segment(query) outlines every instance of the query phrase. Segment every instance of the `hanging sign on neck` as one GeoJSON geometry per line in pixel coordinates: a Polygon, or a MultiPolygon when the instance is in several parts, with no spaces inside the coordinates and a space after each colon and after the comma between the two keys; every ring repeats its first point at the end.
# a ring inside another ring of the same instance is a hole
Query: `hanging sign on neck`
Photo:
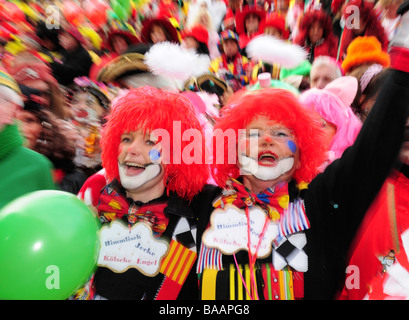
{"type": "Polygon", "coordinates": [[[223,210],[219,208],[213,211],[211,218],[211,226],[203,233],[202,241],[207,247],[219,249],[223,254],[231,255],[241,250],[250,250],[250,254],[255,254],[259,259],[268,256],[271,252],[273,240],[277,238],[278,234],[278,225],[267,217],[266,213],[258,206],[250,207],[246,214],[245,209],[240,209],[233,205],[226,205],[223,210]]]}

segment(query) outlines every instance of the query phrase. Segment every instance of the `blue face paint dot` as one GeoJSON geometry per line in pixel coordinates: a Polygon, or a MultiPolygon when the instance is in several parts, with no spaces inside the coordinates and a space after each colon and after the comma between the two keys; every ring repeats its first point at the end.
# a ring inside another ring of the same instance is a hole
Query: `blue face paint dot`
{"type": "Polygon", "coordinates": [[[157,161],[160,157],[160,153],[159,151],[155,149],[151,149],[149,152],[149,156],[152,162],[153,161],[157,161]]]}
{"type": "Polygon", "coordinates": [[[294,141],[290,140],[289,142],[288,140],[288,144],[287,142],[289,148],[293,154],[296,152],[297,148],[296,143],[295,145],[294,141]]]}

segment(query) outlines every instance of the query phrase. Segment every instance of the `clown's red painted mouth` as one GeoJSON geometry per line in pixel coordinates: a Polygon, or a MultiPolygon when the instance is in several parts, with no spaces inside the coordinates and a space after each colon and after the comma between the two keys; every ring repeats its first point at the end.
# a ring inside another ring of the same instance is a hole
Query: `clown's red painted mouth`
{"type": "Polygon", "coordinates": [[[84,118],[88,116],[88,112],[86,110],[82,110],[76,113],[76,115],[77,117],[84,118]]]}
{"type": "Polygon", "coordinates": [[[258,164],[262,166],[268,166],[273,167],[277,165],[278,161],[277,162],[278,158],[277,155],[270,151],[263,151],[258,154],[258,164]]]}

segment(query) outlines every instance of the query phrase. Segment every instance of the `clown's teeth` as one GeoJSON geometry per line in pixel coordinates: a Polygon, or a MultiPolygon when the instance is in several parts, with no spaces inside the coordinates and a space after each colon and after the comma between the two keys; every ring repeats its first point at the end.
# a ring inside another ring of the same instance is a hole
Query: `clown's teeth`
{"type": "Polygon", "coordinates": [[[145,168],[145,166],[141,164],[133,162],[125,162],[125,165],[131,167],[145,168]]]}
{"type": "Polygon", "coordinates": [[[259,161],[263,159],[264,158],[270,158],[274,160],[277,160],[277,158],[275,154],[270,152],[261,152],[259,155],[258,159],[259,161]]]}

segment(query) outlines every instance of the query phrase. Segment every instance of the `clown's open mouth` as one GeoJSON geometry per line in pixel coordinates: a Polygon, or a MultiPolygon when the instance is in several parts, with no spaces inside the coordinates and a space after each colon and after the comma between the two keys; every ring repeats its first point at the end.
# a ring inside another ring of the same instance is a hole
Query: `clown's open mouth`
{"type": "Polygon", "coordinates": [[[240,158],[241,168],[241,175],[250,174],[261,180],[272,180],[276,179],[282,175],[286,173],[292,169],[294,164],[294,157],[290,157],[280,158],[275,154],[266,150],[265,152],[260,152],[257,159],[243,155],[242,154],[240,158]]]}
{"type": "Polygon", "coordinates": [[[146,167],[153,163],[145,164],[143,164],[135,162],[125,162],[123,165],[123,166],[125,170],[125,174],[129,176],[133,176],[138,175],[144,171],[145,171],[146,167]]]}
{"type": "Polygon", "coordinates": [[[263,151],[258,154],[258,164],[262,166],[270,166],[268,167],[276,166],[277,164],[277,155],[270,151],[263,151]]]}
{"type": "Polygon", "coordinates": [[[157,176],[162,172],[162,165],[158,164],[151,163],[143,164],[136,162],[126,161],[121,164],[118,162],[119,175],[122,186],[126,189],[132,190],[138,188],[143,185],[147,182],[153,179],[157,176]]]}

